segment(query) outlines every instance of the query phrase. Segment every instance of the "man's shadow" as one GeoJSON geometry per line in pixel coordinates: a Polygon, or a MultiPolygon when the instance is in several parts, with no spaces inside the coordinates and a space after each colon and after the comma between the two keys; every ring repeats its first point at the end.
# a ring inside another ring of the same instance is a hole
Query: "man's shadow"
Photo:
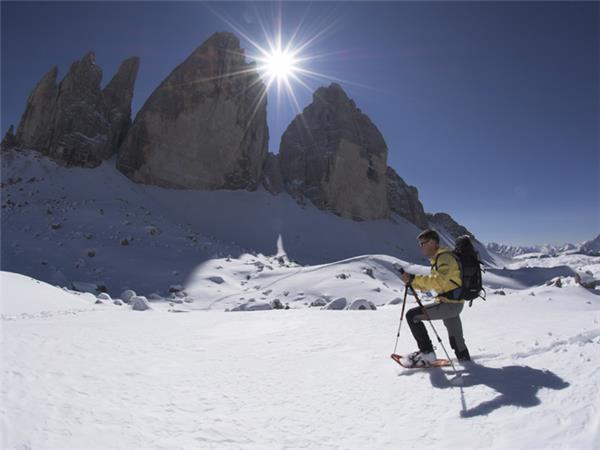
{"type": "Polygon", "coordinates": [[[490,414],[491,412],[504,406],[532,407],[541,404],[541,400],[536,396],[540,388],[548,388],[558,390],[566,388],[570,384],[551,371],[536,369],[526,366],[507,366],[499,368],[491,368],[483,366],[474,362],[469,362],[464,369],[458,371],[460,378],[450,379],[446,376],[447,372],[440,370],[429,370],[432,386],[443,389],[453,387],[460,387],[462,404],[461,417],[465,418],[490,414]],[[494,398],[483,402],[468,409],[464,397],[463,387],[473,387],[471,386],[484,385],[496,391],[498,395],[494,398]]]}

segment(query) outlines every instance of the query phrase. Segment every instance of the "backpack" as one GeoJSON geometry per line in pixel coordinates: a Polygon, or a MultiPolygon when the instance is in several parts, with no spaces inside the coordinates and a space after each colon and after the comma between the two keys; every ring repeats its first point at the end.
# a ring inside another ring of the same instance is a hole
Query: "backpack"
{"type": "MultiPolygon", "coordinates": [[[[485,290],[482,284],[482,264],[469,236],[463,235],[455,239],[455,247],[453,251],[449,252],[457,261],[461,275],[462,285],[455,289],[439,295],[452,299],[458,299],[469,300],[469,307],[471,307],[473,300],[480,297],[485,301],[485,290]]],[[[437,271],[437,260],[438,256],[433,264],[437,271]]]]}

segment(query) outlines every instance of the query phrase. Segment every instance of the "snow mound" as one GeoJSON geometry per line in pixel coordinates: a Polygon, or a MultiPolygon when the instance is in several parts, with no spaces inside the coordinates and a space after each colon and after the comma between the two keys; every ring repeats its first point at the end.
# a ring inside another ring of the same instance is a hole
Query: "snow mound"
{"type": "Polygon", "coordinates": [[[131,298],[131,309],[135,311],[143,311],[151,309],[151,308],[146,297],[142,296],[135,296],[131,298]]]}
{"type": "Polygon", "coordinates": [[[260,302],[246,302],[248,303],[241,304],[231,309],[231,311],[249,311],[270,310],[274,308],[269,304],[270,303],[260,302]]]}
{"type": "Polygon", "coordinates": [[[78,293],[55,287],[30,277],[10,272],[0,271],[0,301],[1,319],[8,319],[43,317],[59,314],[73,314],[78,312],[94,310],[94,305],[96,298],[92,294],[78,293]]]}
{"type": "Polygon", "coordinates": [[[365,299],[356,299],[345,309],[352,310],[375,310],[377,309],[373,302],[369,301],[365,299]]]}
{"type": "Polygon", "coordinates": [[[131,299],[136,296],[136,295],[135,291],[129,289],[124,291],[123,291],[120,297],[124,303],[130,303],[131,299]]]}
{"type": "Polygon", "coordinates": [[[327,301],[325,298],[319,297],[312,301],[310,305],[312,307],[322,307],[326,305],[327,305],[327,301]]]}
{"type": "Polygon", "coordinates": [[[329,310],[342,310],[346,308],[348,304],[348,300],[344,297],[340,297],[333,300],[323,307],[322,309],[329,310]]]}

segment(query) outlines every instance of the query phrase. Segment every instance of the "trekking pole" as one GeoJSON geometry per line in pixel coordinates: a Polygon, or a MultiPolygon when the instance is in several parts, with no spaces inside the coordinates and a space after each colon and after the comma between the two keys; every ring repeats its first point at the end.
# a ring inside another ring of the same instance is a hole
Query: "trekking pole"
{"type": "Polygon", "coordinates": [[[404,315],[405,308],[407,297],[408,289],[408,285],[405,285],[405,289],[404,296],[401,313],[399,326],[398,328],[397,337],[394,348],[393,353],[394,354],[396,354],[397,345],[399,340],[400,333],[402,322],[404,315]]]}
{"type": "Polygon", "coordinates": [[[406,284],[409,286],[416,300],[422,311],[429,323],[436,337],[438,342],[441,346],[448,360],[449,360],[456,377],[460,377],[460,375],[457,371],[445,347],[436,330],[426,309],[417,295],[415,290],[410,283],[406,284]]]}

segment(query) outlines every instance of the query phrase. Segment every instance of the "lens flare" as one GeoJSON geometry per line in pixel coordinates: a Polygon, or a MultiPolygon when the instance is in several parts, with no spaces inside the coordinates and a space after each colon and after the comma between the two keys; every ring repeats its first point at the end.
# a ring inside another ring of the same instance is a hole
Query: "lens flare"
{"type": "Polygon", "coordinates": [[[251,67],[227,76],[243,76],[249,73],[256,73],[260,75],[249,85],[247,89],[264,82],[260,96],[255,103],[254,109],[248,122],[251,122],[258,109],[266,99],[267,92],[277,88],[272,93],[278,106],[285,96],[298,114],[302,111],[294,88],[300,87],[312,95],[315,90],[315,83],[322,85],[334,81],[350,85],[362,86],[360,84],[329,75],[316,70],[314,65],[320,61],[327,61],[340,55],[346,55],[349,51],[343,50],[328,52],[315,52],[315,44],[331,33],[337,23],[334,9],[328,14],[321,14],[317,20],[307,21],[310,8],[307,8],[295,27],[283,27],[283,3],[276,3],[277,9],[271,26],[266,24],[270,21],[265,21],[261,10],[253,3],[254,13],[247,11],[243,14],[247,22],[258,25],[263,36],[254,36],[226,17],[207,3],[201,3],[223,21],[232,30],[250,44],[243,55],[255,64],[251,67]]]}
{"type": "Polygon", "coordinates": [[[280,81],[285,81],[293,74],[298,71],[298,67],[296,67],[297,62],[292,53],[279,49],[278,49],[270,53],[266,58],[262,59],[263,65],[258,68],[265,72],[268,77],[276,79],[280,81]]]}

